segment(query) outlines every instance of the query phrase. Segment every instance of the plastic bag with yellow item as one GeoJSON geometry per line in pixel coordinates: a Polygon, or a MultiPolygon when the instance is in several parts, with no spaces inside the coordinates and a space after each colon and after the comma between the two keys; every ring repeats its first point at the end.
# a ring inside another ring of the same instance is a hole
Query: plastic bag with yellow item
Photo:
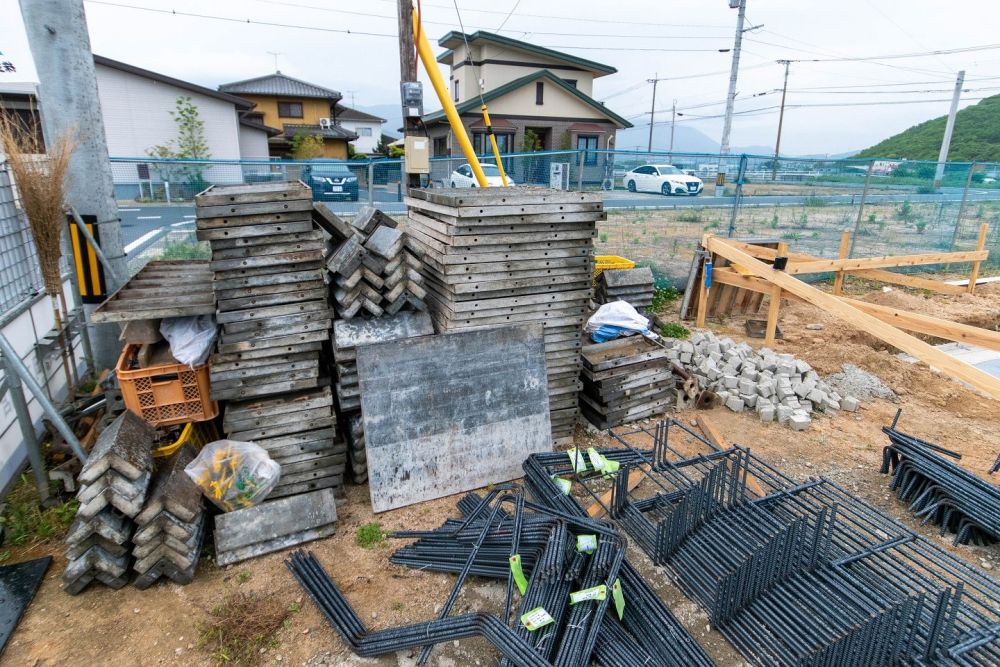
{"type": "Polygon", "coordinates": [[[253,506],[262,502],[277,484],[280,477],[280,465],[270,458],[266,450],[253,443],[222,439],[207,444],[193,461],[185,467],[185,472],[199,487],[205,496],[225,512],[253,506]]]}

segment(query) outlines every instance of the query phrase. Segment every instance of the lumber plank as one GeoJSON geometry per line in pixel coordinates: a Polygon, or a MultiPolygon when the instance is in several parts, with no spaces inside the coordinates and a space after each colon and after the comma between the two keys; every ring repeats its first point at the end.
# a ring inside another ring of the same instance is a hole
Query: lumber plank
{"type": "MultiPolygon", "coordinates": [[[[970,295],[974,292],[980,268],[980,261],[975,261],[972,265],[967,290],[970,295]]],[[[980,226],[977,241],[977,250],[983,252],[989,227],[987,223],[982,223],[980,226]]]]}
{"type": "Polygon", "coordinates": [[[717,237],[708,234],[702,242],[709,250],[746,267],[758,276],[788,292],[796,295],[838,317],[847,323],[869,333],[947,374],[966,383],[995,400],[1000,400],[1000,380],[970,365],[960,361],[926,343],[832,295],[823,292],[786,273],[777,270],[717,237]]]}
{"type": "MultiPolygon", "coordinates": [[[[838,254],[838,259],[847,259],[849,253],[851,233],[845,230],[842,234],[838,254]]],[[[842,294],[845,273],[842,271],[838,271],[835,277],[833,292],[836,296],[842,294]]]]}
{"type": "MultiPolygon", "coordinates": [[[[696,423],[698,427],[709,441],[721,449],[728,449],[732,446],[722,435],[718,429],[708,416],[702,414],[697,417],[696,423]]],[[[766,495],[759,483],[752,474],[748,474],[746,479],[748,488],[760,498],[766,495]]]]}
{"type": "MultiPolygon", "coordinates": [[[[587,513],[590,518],[598,518],[604,514],[606,506],[610,505],[612,499],[613,491],[609,490],[600,495],[599,500],[593,502],[587,509],[587,513]]],[[[646,476],[645,472],[639,469],[632,469],[629,474],[627,482],[628,491],[633,491],[646,476]]]]}
{"type": "Polygon", "coordinates": [[[945,253],[927,253],[911,255],[886,256],[867,258],[845,259],[825,259],[790,263],[786,268],[785,273],[791,275],[863,269],[909,266],[963,262],[978,262],[988,259],[988,251],[982,250],[945,253]]]}

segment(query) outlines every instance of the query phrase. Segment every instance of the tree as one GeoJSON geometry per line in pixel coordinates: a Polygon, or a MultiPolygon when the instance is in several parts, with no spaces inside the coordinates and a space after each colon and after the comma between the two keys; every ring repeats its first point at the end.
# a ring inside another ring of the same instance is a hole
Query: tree
{"type": "Polygon", "coordinates": [[[389,157],[389,147],[385,140],[387,135],[382,134],[373,152],[384,157],[389,157]]]}
{"type": "MultiPolygon", "coordinates": [[[[199,109],[190,96],[178,96],[175,105],[175,110],[170,112],[177,126],[177,138],[161,145],[154,145],[145,152],[152,157],[169,159],[208,160],[211,156],[204,129],[204,122],[200,117],[199,109]]],[[[167,163],[159,163],[155,167],[164,182],[182,181],[189,192],[176,194],[180,196],[186,194],[192,196],[206,187],[207,183],[204,178],[204,167],[199,165],[178,165],[167,163]]]]}
{"type": "Polygon", "coordinates": [[[542,150],[542,143],[540,138],[531,128],[525,129],[522,141],[521,152],[530,152],[542,150]]]}
{"type": "Polygon", "coordinates": [[[300,131],[295,134],[291,141],[291,157],[296,160],[308,160],[323,157],[324,147],[324,142],[322,136],[318,135],[308,135],[300,131]]]}

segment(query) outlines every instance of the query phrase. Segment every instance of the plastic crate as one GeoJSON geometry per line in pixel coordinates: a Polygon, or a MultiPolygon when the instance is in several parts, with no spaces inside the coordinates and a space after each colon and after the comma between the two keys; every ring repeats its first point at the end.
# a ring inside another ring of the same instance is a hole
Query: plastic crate
{"type": "Polygon", "coordinates": [[[597,255],[595,258],[595,266],[592,285],[596,285],[596,281],[603,270],[624,269],[631,269],[636,267],[635,262],[623,257],[611,255],[597,255]]]}
{"type": "Polygon", "coordinates": [[[199,450],[207,444],[219,439],[218,431],[215,420],[202,422],[190,422],[186,424],[175,442],[153,449],[152,456],[160,458],[169,456],[186,444],[191,444],[199,450]]]}
{"type": "Polygon", "coordinates": [[[219,414],[218,403],[210,399],[210,384],[207,364],[198,366],[193,369],[183,364],[165,364],[132,370],[128,369],[129,359],[133,358],[138,346],[127,344],[116,366],[116,373],[126,407],[153,426],[164,426],[210,420],[219,414]]]}

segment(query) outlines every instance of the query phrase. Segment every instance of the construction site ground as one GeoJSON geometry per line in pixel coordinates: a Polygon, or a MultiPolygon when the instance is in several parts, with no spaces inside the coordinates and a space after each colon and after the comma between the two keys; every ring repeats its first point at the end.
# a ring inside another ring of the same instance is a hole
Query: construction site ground
{"type": "MultiPolygon", "coordinates": [[[[975,565],[994,572],[1000,569],[1000,548],[951,545],[951,536],[939,536],[936,527],[919,525],[888,489],[888,477],[878,472],[886,439],[880,430],[902,408],[900,429],[962,453],[962,466],[985,477],[1000,448],[1000,406],[922,365],[903,362],[883,343],[806,304],[784,304],[780,323],[784,336],[775,349],[802,357],[823,375],[839,371],[848,362],[876,375],[897,394],[898,399],[866,401],[858,412],[815,418],[810,429],[798,433],[776,423],[762,424],[753,412],[735,413],[718,407],[708,413],[721,433],[796,479],[824,476],[975,565]]],[[[283,626],[259,656],[259,665],[415,665],[416,651],[371,660],[354,657],[284,568],[282,554],[273,554],[219,570],[207,552],[191,585],[159,584],[143,592],[130,587],[116,591],[97,585],[74,598],[60,591],[60,575],[65,564],[59,539],[11,550],[9,563],[50,553],[55,559],[36,597],[0,659],[3,664],[26,666],[75,664],[192,665],[215,664],[223,661],[201,645],[200,630],[211,612],[232,591],[257,591],[291,610],[283,626]]],[[[383,628],[431,619],[450,590],[454,576],[413,571],[388,563],[396,542],[390,539],[369,549],[356,544],[356,529],[377,520],[385,530],[437,527],[447,516],[455,516],[455,496],[372,516],[366,486],[351,486],[341,507],[336,537],[309,544],[370,628],[383,628]]],[[[846,291],[877,303],[992,329],[1000,327],[1000,282],[980,286],[975,296],[942,296],[895,288],[888,292],[851,281],[846,291]]],[[[744,659],[707,623],[707,616],[669,581],[669,572],[655,567],[638,551],[629,555],[683,623],[721,667],[744,665],[744,659]]],[[[443,667],[495,664],[495,652],[480,640],[467,640],[437,647],[429,664],[443,667]]],[[[498,610],[503,606],[503,584],[474,578],[467,583],[453,614],[473,609],[498,610]]],[[[608,435],[577,427],[577,445],[611,446],[608,435]]],[[[742,341],[743,319],[709,324],[716,332],[742,341]]],[[[688,410],[674,416],[689,423],[700,413],[688,410]]]]}

